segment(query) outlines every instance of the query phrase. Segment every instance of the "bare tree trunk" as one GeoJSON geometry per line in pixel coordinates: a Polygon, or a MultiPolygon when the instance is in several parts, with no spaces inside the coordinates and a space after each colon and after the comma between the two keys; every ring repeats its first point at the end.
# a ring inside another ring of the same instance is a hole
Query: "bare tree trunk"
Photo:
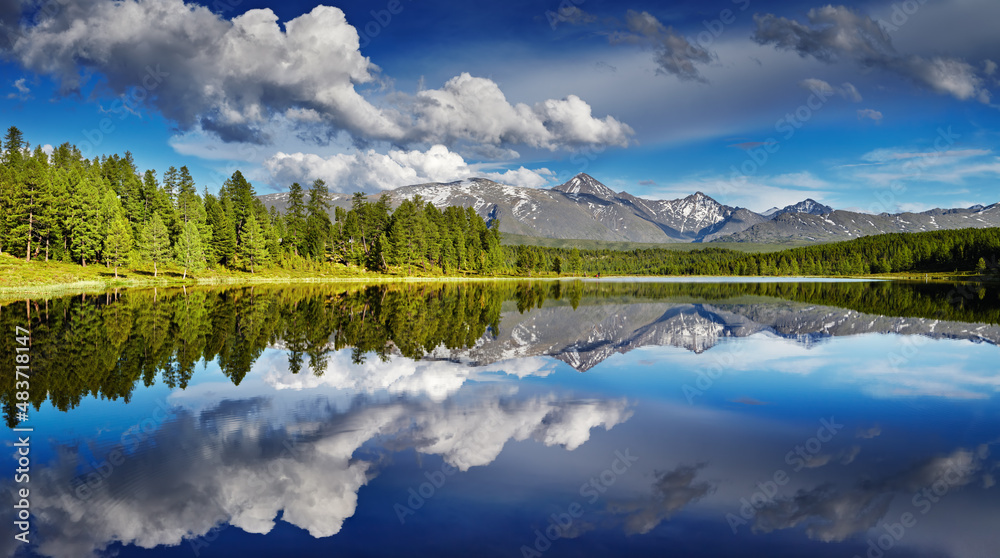
{"type": "Polygon", "coordinates": [[[30,263],[31,255],[31,247],[32,229],[33,213],[29,211],[29,224],[27,240],[26,261],[30,263]]]}

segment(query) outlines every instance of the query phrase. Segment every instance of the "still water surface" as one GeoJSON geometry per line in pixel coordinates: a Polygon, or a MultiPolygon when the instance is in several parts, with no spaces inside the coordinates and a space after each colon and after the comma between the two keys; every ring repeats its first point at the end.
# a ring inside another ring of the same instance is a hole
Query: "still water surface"
{"type": "MultiPolygon", "coordinates": [[[[995,288],[879,282],[594,282],[568,281],[244,288],[219,290],[141,290],[7,304],[0,311],[4,329],[32,326],[32,385],[32,545],[19,545],[5,520],[0,552],[4,556],[537,556],[1000,557],[1000,348],[1000,298],[995,288]]],[[[8,428],[19,426],[7,384],[2,395],[8,428]]],[[[4,368],[13,369],[13,339],[3,339],[4,368]]],[[[10,491],[14,460],[8,457],[1,489],[10,491]]]]}

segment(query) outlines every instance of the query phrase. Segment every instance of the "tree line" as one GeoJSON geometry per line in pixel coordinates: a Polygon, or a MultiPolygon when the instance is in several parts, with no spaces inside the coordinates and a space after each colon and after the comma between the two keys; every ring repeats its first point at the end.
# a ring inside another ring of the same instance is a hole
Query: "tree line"
{"type": "Polygon", "coordinates": [[[996,275],[998,271],[997,259],[1000,254],[1000,228],[971,228],[913,233],[894,233],[862,237],[848,241],[802,247],[767,253],[746,253],[711,247],[688,251],[659,248],[622,251],[604,249],[596,250],[527,246],[506,247],[506,261],[508,266],[523,275],[557,274],[618,275],[807,276],[848,276],[895,272],[947,272],[952,271],[975,272],[981,275],[996,275]]]}

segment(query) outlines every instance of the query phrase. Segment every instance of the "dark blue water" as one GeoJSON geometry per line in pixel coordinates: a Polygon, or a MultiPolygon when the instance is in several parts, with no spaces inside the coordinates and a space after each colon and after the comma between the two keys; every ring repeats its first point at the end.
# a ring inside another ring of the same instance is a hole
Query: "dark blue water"
{"type": "MultiPolygon", "coordinates": [[[[308,357],[299,373],[289,371],[290,335],[273,334],[237,383],[219,357],[199,359],[185,387],[170,387],[162,376],[138,380],[127,399],[84,388],[75,405],[43,403],[24,425],[33,427],[30,545],[5,534],[1,548],[5,556],[541,556],[1000,557],[1000,417],[999,328],[995,323],[921,317],[914,311],[873,313],[859,303],[819,304],[802,296],[644,296],[594,291],[575,307],[562,297],[529,308],[513,298],[499,301],[500,319],[465,347],[438,347],[416,360],[390,347],[384,361],[370,352],[361,364],[353,347],[329,347],[320,370],[308,357]]],[[[102,301],[104,316],[116,302],[102,301]]]]}

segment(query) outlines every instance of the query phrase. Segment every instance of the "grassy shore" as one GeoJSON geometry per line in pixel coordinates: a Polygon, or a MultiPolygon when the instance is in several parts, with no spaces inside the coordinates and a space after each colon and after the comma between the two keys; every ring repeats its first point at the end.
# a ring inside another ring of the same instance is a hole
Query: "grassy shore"
{"type": "Polygon", "coordinates": [[[224,268],[202,270],[184,275],[184,269],[176,266],[159,266],[155,276],[152,268],[133,269],[119,268],[116,277],[114,269],[99,265],[83,266],[71,263],[35,261],[28,262],[3,253],[0,257],[0,298],[18,298],[25,295],[36,296],[49,296],[83,292],[103,292],[109,289],[122,288],[198,285],[226,285],[268,283],[345,282],[386,282],[436,280],[458,280],[481,279],[475,276],[443,276],[439,274],[423,273],[415,268],[404,274],[387,274],[370,272],[360,268],[335,265],[305,267],[301,269],[270,268],[259,269],[254,272],[229,270],[224,268]]]}
{"type": "MultiPolygon", "coordinates": [[[[95,293],[117,288],[160,287],[191,285],[230,285],[268,283],[300,283],[315,282],[348,283],[364,282],[369,283],[413,281],[525,279],[519,276],[484,277],[467,275],[442,275],[438,273],[426,273],[416,269],[395,274],[374,273],[355,267],[328,265],[297,269],[272,268],[260,269],[254,273],[223,269],[210,269],[184,275],[184,269],[174,266],[160,266],[155,277],[152,269],[133,269],[119,268],[117,278],[114,269],[99,265],[82,266],[70,263],[35,261],[27,262],[4,253],[0,258],[0,299],[48,297],[77,293],[95,293]]],[[[986,279],[971,273],[898,273],[867,275],[853,278],[862,278],[919,281],[973,281],[986,279]]],[[[554,273],[531,276],[531,279],[558,278],[554,273]]]]}

